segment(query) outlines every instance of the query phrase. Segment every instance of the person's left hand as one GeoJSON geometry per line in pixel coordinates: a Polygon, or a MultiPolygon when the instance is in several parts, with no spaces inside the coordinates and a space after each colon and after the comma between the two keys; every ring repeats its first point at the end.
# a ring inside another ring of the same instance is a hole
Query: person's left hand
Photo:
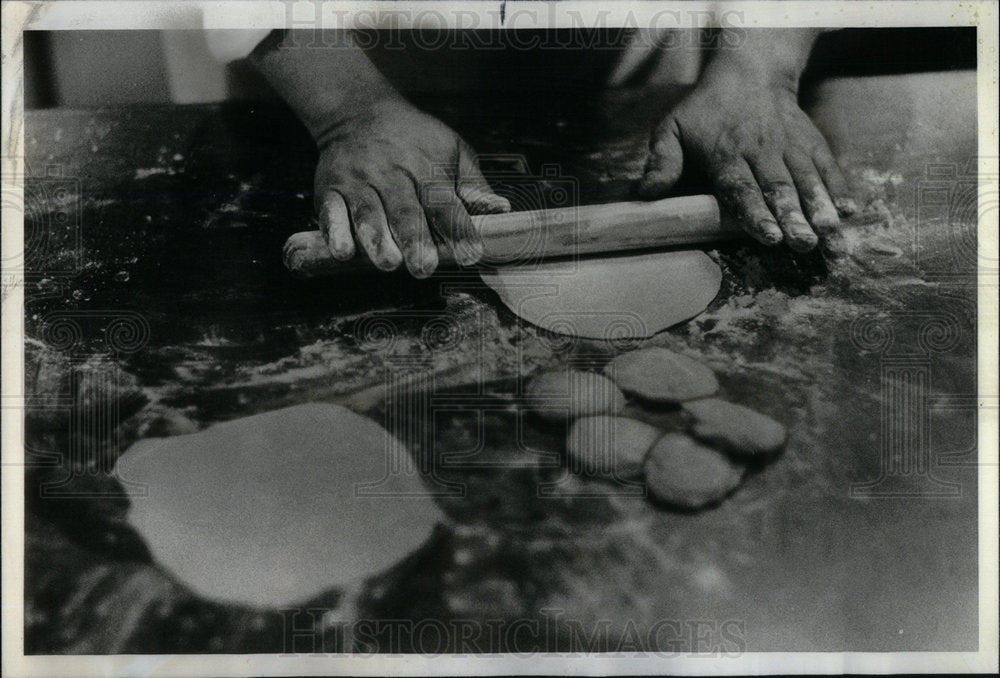
{"type": "Polygon", "coordinates": [[[855,209],[847,184],[823,136],[798,104],[795,86],[769,77],[759,69],[730,66],[714,70],[664,118],[653,134],[648,162],[638,190],[646,198],[662,197],[674,186],[686,166],[707,176],[723,211],[737,220],[758,241],[773,246],[783,241],[795,251],[808,251],[817,245],[819,233],[839,226],[838,214],[848,217],[855,209]]]}

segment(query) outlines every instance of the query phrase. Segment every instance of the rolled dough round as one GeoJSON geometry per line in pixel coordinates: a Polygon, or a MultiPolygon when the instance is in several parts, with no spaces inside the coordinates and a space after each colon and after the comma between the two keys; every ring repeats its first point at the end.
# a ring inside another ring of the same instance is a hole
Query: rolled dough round
{"type": "Polygon", "coordinates": [[[421,545],[443,516],[415,471],[405,448],[377,423],[339,406],[313,402],[217,424],[195,434],[140,440],[121,456],[115,468],[121,479],[147,487],[147,496],[132,496],[127,519],[145,539],[156,561],[195,592],[208,598],[258,607],[274,607],[299,603],[330,589],[381,572],[421,545]]]}
{"type": "Polygon", "coordinates": [[[583,417],[576,421],[568,434],[566,448],[571,464],[571,470],[594,474],[615,475],[621,477],[637,477],[641,475],[644,460],[648,451],[664,432],[648,424],[630,418],[606,416],[583,417]]]}
{"type": "Polygon", "coordinates": [[[600,374],[568,369],[562,369],[543,372],[533,377],[527,386],[526,393],[533,401],[532,409],[541,418],[554,423],[564,423],[582,416],[618,413],[625,405],[625,397],[613,381],[600,374]]]}
{"type": "Polygon", "coordinates": [[[785,445],[787,438],[787,429],[782,424],[767,416],[749,408],[714,398],[687,402],[683,404],[683,412],[692,433],[695,437],[727,451],[737,456],[750,457],[773,454],[785,445]]]}
{"type": "Polygon", "coordinates": [[[668,403],[676,403],[714,395],[719,389],[718,381],[710,368],[693,359],[661,347],[650,347],[621,354],[605,366],[604,371],[623,391],[647,400],[668,403]]]}
{"type": "Polygon", "coordinates": [[[497,268],[480,273],[483,281],[497,293],[504,304],[519,317],[547,330],[561,334],[606,340],[645,338],[701,313],[719,292],[722,276],[719,266],[701,250],[678,251],[612,256],[497,268]]]}
{"type": "Polygon", "coordinates": [[[649,451],[644,466],[645,481],[649,492],[654,500],[686,509],[697,509],[718,502],[738,486],[742,477],[742,470],[718,451],[704,446],[681,433],[666,433],[649,451]]]}

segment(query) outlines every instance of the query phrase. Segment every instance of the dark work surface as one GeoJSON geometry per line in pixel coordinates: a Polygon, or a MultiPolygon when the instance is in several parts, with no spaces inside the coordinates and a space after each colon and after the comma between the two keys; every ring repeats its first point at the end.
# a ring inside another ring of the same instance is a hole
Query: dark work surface
{"type": "MultiPolygon", "coordinates": [[[[719,643],[724,626],[735,650],[957,650],[977,647],[976,318],[974,77],[955,73],[831,81],[816,90],[814,110],[866,208],[823,252],[800,257],[743,243],[712,249],[725,271],[723,290],[705,314],[649,340],[699,357],[718,372],[724,395],[787,423],[792,437],[785,453],[716,509],[693,515],[669,512],[548,464],[562,437],[528,420],[521,439],[514,435],[519,376],[559,363],[599,364],[626,347],[563,339],[518,323],[474,277],[454,272],[422,283],[397,274],[311,282],[292,280],[280,266],[280,247],[287,234],[310,227],[313,150],[282,108],[198,106],[31,112],[26,125],[26,370],[27,416],[25,650],[30,653],[339,651],[342,638],[317,620],[313,638],[289,647],[288,624],[309,628],[310,619],[202,601],[159,569],[123,518],[129,501],[108,469],[135,438],[188,432],[215,422],[300,402],[331,400],[386,422],[383,378],[392,362],[420,357],[435,376],[433,398],[463,398],[483,409],[435,417],[434,448],[413,450],[432,459],[480,440],[481,465],[436,469],[436,479],[466,483],[467,495],[440,500],[448,519],[422,549],[370,582],[348,607],[334,590],[306,606],[336,610],[337,619],[552,621],[542,642],[527,624],[501,638],[449,639],[449,650],[626,649],[649,647],[650,629],[666,629],[658,642],[681,652],[694,650],[697,625],[719,643]],[[569,496],[540,499],[538,484],[554,480],[569,496]],[[389,334],[370,333],[372,318],[389,322],[389,334]],[[605,496],[574,497],[600,486],[605,496]],[[904,458],[921,466],[896,472],[904,458]]],[[[601,100],[422,101],[455,127],[484,155],[485,170],[523,209],[549,204],[568,184],[580,204],[626,199],[642,168],[648,132],[668,94],[620,92],[601,100]]],[[[405,633],[379,650],[414,650],[405,633]]]]}

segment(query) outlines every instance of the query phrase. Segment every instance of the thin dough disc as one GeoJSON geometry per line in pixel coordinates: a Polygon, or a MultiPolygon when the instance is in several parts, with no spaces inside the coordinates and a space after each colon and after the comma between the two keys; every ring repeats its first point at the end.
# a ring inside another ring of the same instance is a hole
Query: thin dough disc
{"type": "Polygon", "coordinates": [[[132,496],[128,520],[146,540],[156,561],[193,590],[208,598],[263,607],[295,604],[351,581],[383,571],[421,545],[443,516],[417,474],[410,472],[409,455],[395,438],[373,421],[333,404],[309,403],[218,424],[196,434],[139,440],[119,460],[115,470],[124,482],[145,484],[147,496],[132,496]]]}
{"type": "Polygon", "coordinates": [[[645,338],[701,313],[714,298],[720,287],[722,276],[719,266],[701,250],[683,250],[541,263],[537,265],[504,267],[481,273],[483,281],[497,292],[504,304],[519,317],[547,330],[561,334],[606,340],[645,338]]]}

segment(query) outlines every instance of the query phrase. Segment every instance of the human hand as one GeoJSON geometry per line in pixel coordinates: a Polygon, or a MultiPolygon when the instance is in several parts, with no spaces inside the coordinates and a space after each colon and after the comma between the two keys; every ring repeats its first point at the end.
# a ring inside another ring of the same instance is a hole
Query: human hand
{"type": "Polygon", "coordinates": [[[273,32],[249,56],[254,65],[296,113],[317,144],[319,158],[315,174],[315,205],[321,230],[335,259],[351,259],[359,248],[382,270],[394,270],[404,263],[414,277],[428,277],[439,264],[437,245],[450,246],[458,263],[469,266],[483,255],[483,243],[468,214],[509,211],[509,202],[494,194],[479,170],[472,149],[450,128],[406,102],[370,61],[349,32],[334,32],[333,38],[321,30],[299,29],[273,32]],[[327,45],[323,50],[309,46],[327,45]]]}
{"type": "Polygon", "coordinates": [[[350,260],[359,246],[378,269],[392,271],[404,263],[413,277],[428,277],[438,265],[437,242],[450,247],[460,265],[473,265],[483,254],[483,243],[471,220],[470,213],[496,213],[510,210],[507,200],[493,193],[478,167],[473,150],[449,127],[397,97],[372,102],[342,117],[316,138],[320,154],[315,175],[315,205],[321,230],[335,259],[350,260]]]}
{"type": "Polygon", "coordinates": [[[707,70],[700,84],[665,117],[652,136],[648,161],[639,189],[644,198],[660,197],[676,183],[684,166],[691,166],[707,176],[724,212],[737,219],[749,234],[767,246],[784,242],[795,251],[808,251],[817,244],[819,233],[839,226],[839,216],[848,216],[856,210],[847,183],[824,138],[797,102],[798,72],[775,70],[751,53],[747,59],[728,57],[707,70]]]}

